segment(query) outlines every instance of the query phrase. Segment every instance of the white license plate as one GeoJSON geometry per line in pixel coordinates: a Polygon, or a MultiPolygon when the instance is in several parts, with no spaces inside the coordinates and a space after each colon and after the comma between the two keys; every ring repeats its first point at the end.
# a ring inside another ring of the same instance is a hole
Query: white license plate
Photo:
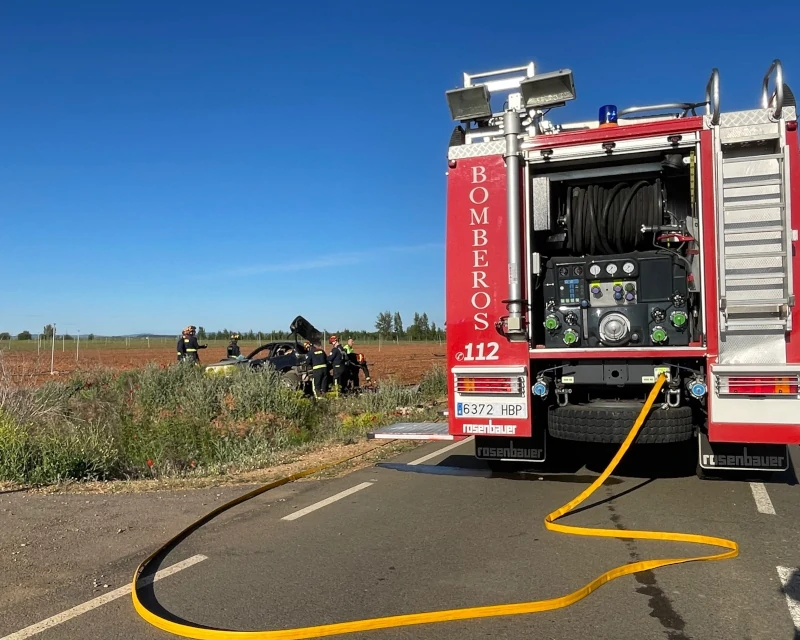
{"type": "Polygon", "coordinates": [[[523,402],[505,403],[462,402],[461,402],[456,402],[456,417],[463,417],[511,418],[527,418],[527,404],[523,402]]]}

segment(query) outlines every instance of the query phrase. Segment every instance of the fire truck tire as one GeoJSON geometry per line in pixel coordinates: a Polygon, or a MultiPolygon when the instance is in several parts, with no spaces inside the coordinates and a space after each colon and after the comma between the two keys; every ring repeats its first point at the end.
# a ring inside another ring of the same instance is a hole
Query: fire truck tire
{"type": "MultiPolygon", "coordinates": [[[[622,443],[630,429],[630,424],[637,418],[643,404],[634,402],[594,401],[586,404],[572,405],[556,408],[550,412],[548,430],[552,437],[567,440],[600,443],[622,443]]],[[[635,444],[660,444],[686,441],[692,437],[694,425],[692,407],[680,406],[666,409],[658,408],[650,413],[636,439],[635,444]]]]}

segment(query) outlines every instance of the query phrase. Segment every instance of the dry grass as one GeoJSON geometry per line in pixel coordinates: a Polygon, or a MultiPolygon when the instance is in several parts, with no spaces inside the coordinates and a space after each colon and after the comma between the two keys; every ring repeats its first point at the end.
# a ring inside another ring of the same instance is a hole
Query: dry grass
{"type": "Polygon", "coordinates": [[[380,384],[376,392],[316,401],[283,387],[276,372],[242,370],[231,376],[219,377],[206,376],[196,367],[150,365],[146,368],[120,372],[103,369],[78,373],[64,381],[52,380],[40,385],[0,378],[0,482],[29,486],[62,485],[80,482],[109,487],[115,482],[143,481],[157,485],[166,481],[203,485],[204,481],[216,484],[285,464],[287,456],[307,454],[361,442],[368,431],[401,417],[405,421],[438,419],[436,400],[444,393],[444,373],[439,369],[432,370],[415,390],[390,382],[380,384]]]}

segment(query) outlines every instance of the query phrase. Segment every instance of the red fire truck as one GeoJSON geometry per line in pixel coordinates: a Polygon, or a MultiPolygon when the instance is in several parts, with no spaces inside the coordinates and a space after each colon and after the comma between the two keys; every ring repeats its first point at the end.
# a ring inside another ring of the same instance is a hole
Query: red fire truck
{"type": "Polygon", "coordinates": [[[699,470],[785,470],[789,464],[787,445],[800,443],[800,335],[792,331],[800,322],[793,292],[793,276],[800,273],[800,257],[795,250],[800,226],[800,158],[795,101],[776,59],[762,80],[760,108],[734,112],[721,110],[720,73],[713,69],[702,102],[628,107],[600,106],[597,122],[556,123],[551,114],[577,96],[571,70],[536,74],[534,65],[463,76],[463,85],[446,93],[454,127],[447,154],[446,321],[449,398],[447,432],[430,425],[426,435],[406,424],[382,437],[416,433],[429,438],[475,438],[475,455],[485,460],[543,462],[552,440],[620,444],[634,422],[658,373],[667,376],[659,406],[650,413],[635,442],[653,445],[697,440],[699,470]]]}

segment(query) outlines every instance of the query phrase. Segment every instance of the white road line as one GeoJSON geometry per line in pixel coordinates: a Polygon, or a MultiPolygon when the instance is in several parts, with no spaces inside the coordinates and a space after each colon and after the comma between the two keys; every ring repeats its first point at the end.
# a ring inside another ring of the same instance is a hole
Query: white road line
{"type": "Polygon", "coordinates": [[[312,512],[337,501],[370,486],[375,483],[369,482],[364,482],[360,484],[311,505],[305,508],[295,512],[280,519],[289,521],[297,519],[312,512]]]}
{"type": "MultiPolygon", "coordinates": [[[[117,599],[131,593],[132,585],[128,584],[103,595],[30,626],[2,638],[0,640],[22,640],[28,638],[117,599]]],[[[157,572],[154,576],[147,576],[139,581],[139,586],[145,586],[196,564],[206,559],[206,556],[198,554],[157,572]]]]}
{"type": "Polygon", "coordinates": [[[764,514],[776,515],[774,507],[764,484],[756,482],[749,482],[750,486],[758,511],[764,514]]]}
{"type": "Polygon", "coordinates": [[[408,465],[417,465],[427,461],[439,455],[447,452],[475,439],[473,435],[469,437],[461,441],[449,445],[443,448],[408,463],[408,465]]]}
{"type": "Polygon", "coordinates": [[[778,566],[777,571],[781,581],[786,598],[788,606],[794,625],[796,631],[800,633],[800,569],[778,566]]]}

